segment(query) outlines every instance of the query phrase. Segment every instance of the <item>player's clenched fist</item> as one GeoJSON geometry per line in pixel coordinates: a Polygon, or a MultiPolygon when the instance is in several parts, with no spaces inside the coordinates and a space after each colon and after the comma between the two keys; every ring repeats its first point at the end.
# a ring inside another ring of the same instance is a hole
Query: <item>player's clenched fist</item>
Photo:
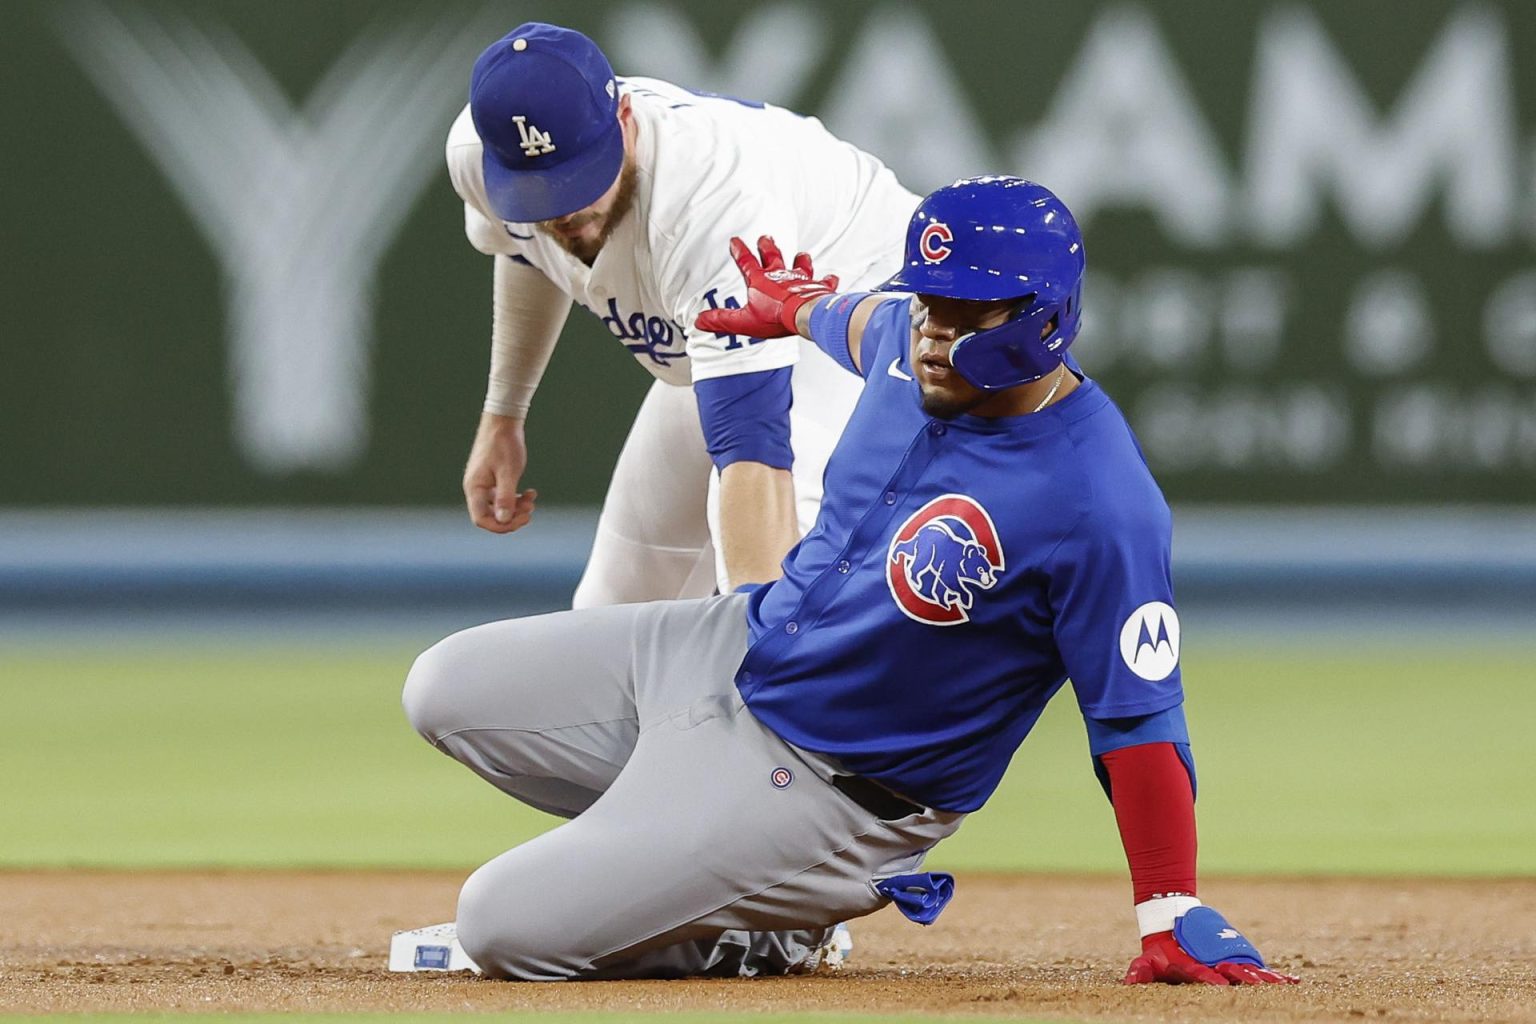
{"type": "Polygon", "coordinates": [[[519,493],[517,487],[527,462],[526,444],[522,419],[483,413],[464,473],[463,489],[470,518],[475,525],[494,533],[509,533],[529,524],[538,493],[532,489],[519,493]]]}
{"type": "Polygon", "coordinates": [[[747,285],[747,303],[740,309],[714,309],[703,312],[695,321],[698,329],[718,334],[734,334],[761,339],[798,335],[796,315],[802,306],[834,292],[839,282],[835,274],[815,280],[811,257],[806,253],[797,253],[792,267],[786,268],[782,254],[771,236],[762,236],[758,241],[761,261],[738,236],[730,241],[731,254],[747,285]]]}
{"type": "Polygon", "coordinates": [[[1155,983],[1225,985],[1295,983],[1300,979],[1268,969],[1258,950],[1218,913],[1208,907],[1195,907],[1176,920],[1174,930],[1155,933],[1142,938],[1143,953],[1133,960],[1124,979],[1125,984],[1155,983]]]}

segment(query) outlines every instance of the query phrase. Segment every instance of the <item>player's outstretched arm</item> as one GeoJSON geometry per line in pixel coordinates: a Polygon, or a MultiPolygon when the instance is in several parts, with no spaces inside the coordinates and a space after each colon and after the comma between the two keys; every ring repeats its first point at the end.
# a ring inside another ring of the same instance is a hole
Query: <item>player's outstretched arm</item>
{"type": "Polygon", "coordinates": [[[1294,983],[1299,979],[1269,969],[1258,950],[1216,911],[1202,905],[1196,896],[1195,865],[1196,842],[1193,787],[1188,771],[1172,742],[1154,742],[1111,750],[1100,755],[1132,877],[1143,952],[1132,961],[1123,982],[1127,984],[1154,983],[1220,985],[1294,983]]]}
{"type": "MultiPolygon", "coordinates": [[[[714,309],[703,312],[695,321],[698,329],[721,334],[737,334],[757,338],[772,338],[799,335],[821,344],[810,332],[811,312],[820,301],[835,295],[839,280],[834,274],[817,280],[810,255],[803,252],[796,255],[791,266],[786,267],[783,256],[773,238],[765,235],[758,240],[759,255],[755,255],[742,239],[733,236],[730,243],[731,254],[747,286],[747,303],[740,309],[714,309]]],[[[872,311],[882,299],[870,297],[861,302],[850,322],[846,344],[848,357],[856,368],[860,366],[859,355],[862,333],[872,311]]],[[[834,359],[843,364],[841,353],[830,352],[834,359]]]]}

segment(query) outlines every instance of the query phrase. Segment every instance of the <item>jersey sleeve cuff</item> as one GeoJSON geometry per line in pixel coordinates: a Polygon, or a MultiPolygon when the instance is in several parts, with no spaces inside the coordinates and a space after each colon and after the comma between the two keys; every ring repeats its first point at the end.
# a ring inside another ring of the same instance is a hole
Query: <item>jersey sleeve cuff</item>
{"type": "Polygon", "coordinates": [[[695,382],[779,369],[795,365],[799,358],[798,342],[772,350],[763,350],[738,358],[727,355],[701,358],[701,353],[690,353],[692,380],[695,382]]]}
{"type": "Polygon", "coordinates": [[[1149,714],[1112,717],[1085,716],[1085,723],[1090,743],[1090,753],[1096,757],[1110,751],[1126,747],[1158,742],[1167,742],[1187,745],[1190,741],[1182,702],[1149,714]]]}
{"type": "Polygon", "coordinates": [[[1185,701],[1181,685],[1177,690],[1149,699],[1127,702],[1080,705],[1080,710],[1085,717],[1097,719],[1125,718],[1155,714],[1180,705],[1185,701]]]}
{"type": "Polygon", "coordinates": [[[793,465],[789,411],[792,403],[792,368],[782,367],[777,369],[695,381],[694,387],[707,450],[716,468],[722,471],[733,463],[746,461],[759,463],[786,471],[793,465]]]}

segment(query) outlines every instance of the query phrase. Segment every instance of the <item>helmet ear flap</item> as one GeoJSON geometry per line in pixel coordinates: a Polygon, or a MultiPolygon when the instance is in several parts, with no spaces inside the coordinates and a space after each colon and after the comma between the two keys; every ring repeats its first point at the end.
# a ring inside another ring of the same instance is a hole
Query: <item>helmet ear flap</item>
{"type": "Polygon", "coordinates": [[[1081,325],[1081,294],[1082,284],[1080,279],[1074,288],[1067,294],[1061,308],[1062,313],[1057,326],[1057,333],[1060,343],[1059,347],[1064,348],[1073,342],[1081,325]]]}
{"type": "Polygon", "coordinates": [[[1058,369],[1077,334],[1081,323],[1081,281],[1065,295],[1050,287],[1020,297],[1006,322],[996,327],[974,332],[961,338],[950,351],[951,364],[965,380],[983,391],[1000,390],[1032,382],[1058,369]]]}

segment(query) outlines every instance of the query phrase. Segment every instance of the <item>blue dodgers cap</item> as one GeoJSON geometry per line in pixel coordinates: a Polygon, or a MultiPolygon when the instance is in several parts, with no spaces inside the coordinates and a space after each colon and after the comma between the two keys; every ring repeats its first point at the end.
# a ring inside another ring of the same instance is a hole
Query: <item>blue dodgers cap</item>
{"type": "Polygon", "coordinates": [[[617,179],[623,162],[624,140],[617,114],[619,104],[617,84],[610,63],[592,40],[575,30],[530,21],[486,48],[474,64],[470,88],[471,116],[483,146],[483,175],[491,209],[506,222],[537,222],[566,216],[594,203],[617,179]]]}

